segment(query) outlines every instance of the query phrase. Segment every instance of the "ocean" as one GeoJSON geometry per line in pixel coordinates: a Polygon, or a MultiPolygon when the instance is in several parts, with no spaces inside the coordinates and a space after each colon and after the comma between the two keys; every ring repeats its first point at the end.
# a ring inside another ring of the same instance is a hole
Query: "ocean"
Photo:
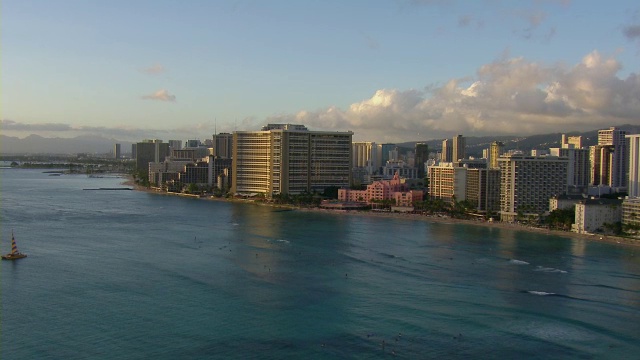
{"type": "Polygon", "coordinates": [[[386,218],[280,209],[250,204],[202,200],[129,191],[83,190],[119,187],[123,179],[73,175],[51,176],[42,170],[0,169],[0,229],[2,253],[9,253],[12,230],[25,259],[1,262],[1,359],[365,359],[394,358],[405,359],[636,359],[640,353],[640,251],[633,248],[515,230],[397,218],[386,218]]]}

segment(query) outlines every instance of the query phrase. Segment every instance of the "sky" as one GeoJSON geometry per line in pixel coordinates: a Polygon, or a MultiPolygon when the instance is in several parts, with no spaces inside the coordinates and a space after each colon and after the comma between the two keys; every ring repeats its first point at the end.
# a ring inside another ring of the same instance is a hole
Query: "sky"
{"type": "Polygon", "coordinates": [[[0,132],[5,135],[21,137],[33,134],[49,137],[97,135],[129,142],[145,139],[209,139],[214,132],[253,131],[268,123],[304,124],[312,131],[354,131],[354,141],[399,142],[444,138],[453,136],[522,135],[590,130],[625,124],[640,125],[640,5],[637,1],[545,0],[518,1],[482,0],[336,0],[310,1],[273,0],[95,1],[73,0],[4,0],[0,9],[0,132]]]}

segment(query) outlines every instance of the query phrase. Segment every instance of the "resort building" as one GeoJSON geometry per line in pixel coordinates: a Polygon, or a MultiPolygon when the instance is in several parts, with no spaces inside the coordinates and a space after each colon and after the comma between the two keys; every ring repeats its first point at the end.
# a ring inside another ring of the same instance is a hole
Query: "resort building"
{"type": "Polygon", "coordinates": [[[301,194],[306,192],[323,191],[328,187],[348,187],[351,182],[352,156],[352,132],[328,132],[310,131],[302,125],[282,124],[269,124],[260,131],[238,131],[233,133],[233,176],[231,192],[236,193],[260,193],[269,198],[278,194],[301,194]]]}
{"type": "Polygon", "coordinates": [[[467,169],[463,167],[454,166],[454,163],[448,162],[441,162],[440,164],[432,166],[428,166],[429,188],[429,196],[431,200],[440,199],[447,203],[452,203],[454,200],[459,201],[465,200],[466,196],[466,183],[467,169]]]}
{"type": "Polygon", "coordinates": [[[498,212],[500,209],[500,173],[499,169],[483,169],[475,168],[475,169],[466,169],[466,189],[465,200],[475,204],[477,212],[498,212]]]}
{"type": "Polygon", "coordinates": [[[513,155],[501,157],[498,161],[500,165],[501,176],[500,195],[500,211],[501,221],[512,222],[522,216],[535,217],[548,211],[550,198],[554,195],[566,193],[567,187],[567,174],[568,160],[565,158],[549,156],[536,157],[513,154],[513,155]]]}
{"type": "Polygon", "coordinates": [[[575,221],[572,227],[572,232],[583,233],[592,233],[598,231],[604,231],[604,224],[613,224],[621,221],[622,217],[622,200],[614,199],[601,199],[591,198],[577,202],[575,210],[575,221]]]}
{"type": "Polygon", "coordinates": [[[398,174],[395,174],[393,179],[376,181],[367,186],[367,190],[353,190],[345,188],[338,189],[338,200],[344,202],[360,202],[373,203],[388,200],[392,200],[395,206],[411,206],[414,202],[423,200],[424,192],[420,190],[411,190],[409,185],[400,178],[398,174]]]}

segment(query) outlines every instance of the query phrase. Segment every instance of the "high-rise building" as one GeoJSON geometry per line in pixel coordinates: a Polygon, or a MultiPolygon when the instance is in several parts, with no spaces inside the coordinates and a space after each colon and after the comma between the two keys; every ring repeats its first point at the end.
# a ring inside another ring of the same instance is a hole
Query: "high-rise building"
{"type": "Polygon", "coordinates": [[[182,140],[168,140],[170,151],[175,150],[181,150],[182,148],[182,140]]]}
{"type": "Polygon", "coordinates": [[[611,157],[610,172],[611,176],[609,185],[613,188],[623,187],[627,187],[627,171],[628,161],[626,141],[625,139],[626,131],[618,129],[615,127],[610,127],[609,129],[599,130],[598,133],[598,145],[606,145],[613,146],[612,159],[611,157]]]}
{"type": "Polygon", "coordinates": [[[145,140],[142,142],[136,143],[136,170],[148,173],[149,171],[149,163],[157,163],[164,161],[165,157],[169,156],[169,144],[165,143],[161,140],[155,139],[157,140],[145,140]]]}
{"type": "Polygon", "coordinates": [[[567,136],[564,134],[562,134],[561,141],[561,148],[571,148],[580,149],[583,147],[582,142],[582,136],[567,136]]]}
{"type": "Polygon", "coordinates": [[[116,159],[120,159],[121,157],[121,144],[115,144],[114,147],[114,158],[116,159]]]}
{"type": "Polygon", "coordinates": [[[396,144],[387,143],[385,144],[381,144],[381,166],[385,166],[386,162],[391,159],[391,152],[396,148],[396,144]]]}
{"type": "Polygon", "coordinates": [[[417,173],[418,178],[424,178],[426,173],[425,168],[425,164],[429,157],[429,146],[425,143],[415,143],[415,165],[418,170],[418,175],[417,173]]]}
{"type": "Polygon", "coordinates": [[[547,211],[549,207],[549,199],[554,195],[564,194],[567,189],[567,172],[568,160],[564,158],[549,156],[536,157],[514,154],[499,158],[501,180],[500,185],[500,213],[501,221],[512,222],[522,215],[537,216],[547,211]]]}
{"type": "Polygon", "coordinates": [[[596,145],[590,147],[590,184],[596,186],[604,185],[608,186],[612,186],[612,176],[613,167],[612,167],[614,147],[613,145],[596,145]]]}
{"type": "MultiPolygon", "coordinates": [[[[629,143],[629,163],[628,167],[629,171],[628,184],[628,196],[631,198],[640,198],[640,134],[635,134],[633,135],[626,135],[626,139],[628,139],[629,143]]],[[[638,215],[640,221],[640,212],[638,215]]]]}
{"type": "Polygon", "coordinates": [[[442,142],[441,162],[452,162],[453,160],[453,147],[452,140],[450,139],[445,139],[442,142]]]}
{"type": "Polygon", "coordinates": [[[233,147],[233,135],[230,133],[219,133],[213,135],[212,140],[212,145],[213,151],[212,155],[222,159],[231,159],[232,155],[233,147]]]}
{"type": "Polygon", "coordinates": [[[466,197],[466,184],[467,168],[454,166],[454,163],[448,162],[441,162],[440,164],[432,166],[428,166],[429,188],[429,196],[431,200],[439,199],[451,204],[454,201],[463,201],[466,197]]]}
{"type": "Polygon", "coordinates": [[[493,141],[490,145],[489,152],[489,156],[488,160],[490,169],[495,169],[499,168],[498,159],[502,154],[504,151],[504,143],[497,141],[493,141]]]}
{"type": "Polygon", "coordinates": [[[465,159],[466,155],[466,140],[462,135],[458,135],[454,137],[453,136],[452,143],[453,141],[452,157],[452,161],[456,162],[457,161],[463,159],[465,159]]]}
{"type": "Polygon", "coordinates": [[[377,161],[377,147],[375,142],[353,142],[352,146],[353,162],[353,168],[361,168],[365,169],[365,173],[371,175],[378,171],[379,166],[376,167],[377,161]]]}
{"type": "Polygon", "coordinates": [[[331,132],[309,131],[303,125],[281,124],[270,124],[259,131],[237,131],[233,133],[233,166],[232,193],[260,193],[269,197],[279,194],[299,194],[307,192],[322,191],[328,187],[347,187],[351,184],[352,152],[352,132],[331,132]]]}
{"type": "Polygon", "coordinates": [[[565,157],[568,159],[567,177],[567,182],[570,192],[580,193],[585,192],[591,180],[590,167],[590,153],[588,149],[569,147],[567,148],[553,148],[549,149],[552,156],[565,157]]]}
{"type": "Polygon", "coordinates": [[[499,169],[468,169],[466,171],[466,191],[465,200],[475,205],[477,211],[484,212],[498,212],[500,208],[500,173],[499,169]]]}

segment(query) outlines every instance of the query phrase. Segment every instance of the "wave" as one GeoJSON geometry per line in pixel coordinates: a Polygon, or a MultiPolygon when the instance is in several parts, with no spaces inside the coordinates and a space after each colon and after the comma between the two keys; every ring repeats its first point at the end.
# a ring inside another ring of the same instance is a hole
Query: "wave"
{"type": "Polygon", "coordinates": [[[526,291],[527,293],[540,296],[556,295],[555,293],[551,293],[542,291],[535,291],[531,290],[533,291],[526,291]]]}
{"type": "Polygon", "coordinates": [[[510,261],[509,259],[509,263],[517,265],[529,265],[529,263],[525,261],[515,259],[511,259],[510,261]]]}
{"type": "Polygon", "coordinates": [[[567,273],[567,271],[554,268],[545,267],[539,266],[537,266],[537,268],[533,270],[536,271],[540,272],[557,273],[567,273]]]}

